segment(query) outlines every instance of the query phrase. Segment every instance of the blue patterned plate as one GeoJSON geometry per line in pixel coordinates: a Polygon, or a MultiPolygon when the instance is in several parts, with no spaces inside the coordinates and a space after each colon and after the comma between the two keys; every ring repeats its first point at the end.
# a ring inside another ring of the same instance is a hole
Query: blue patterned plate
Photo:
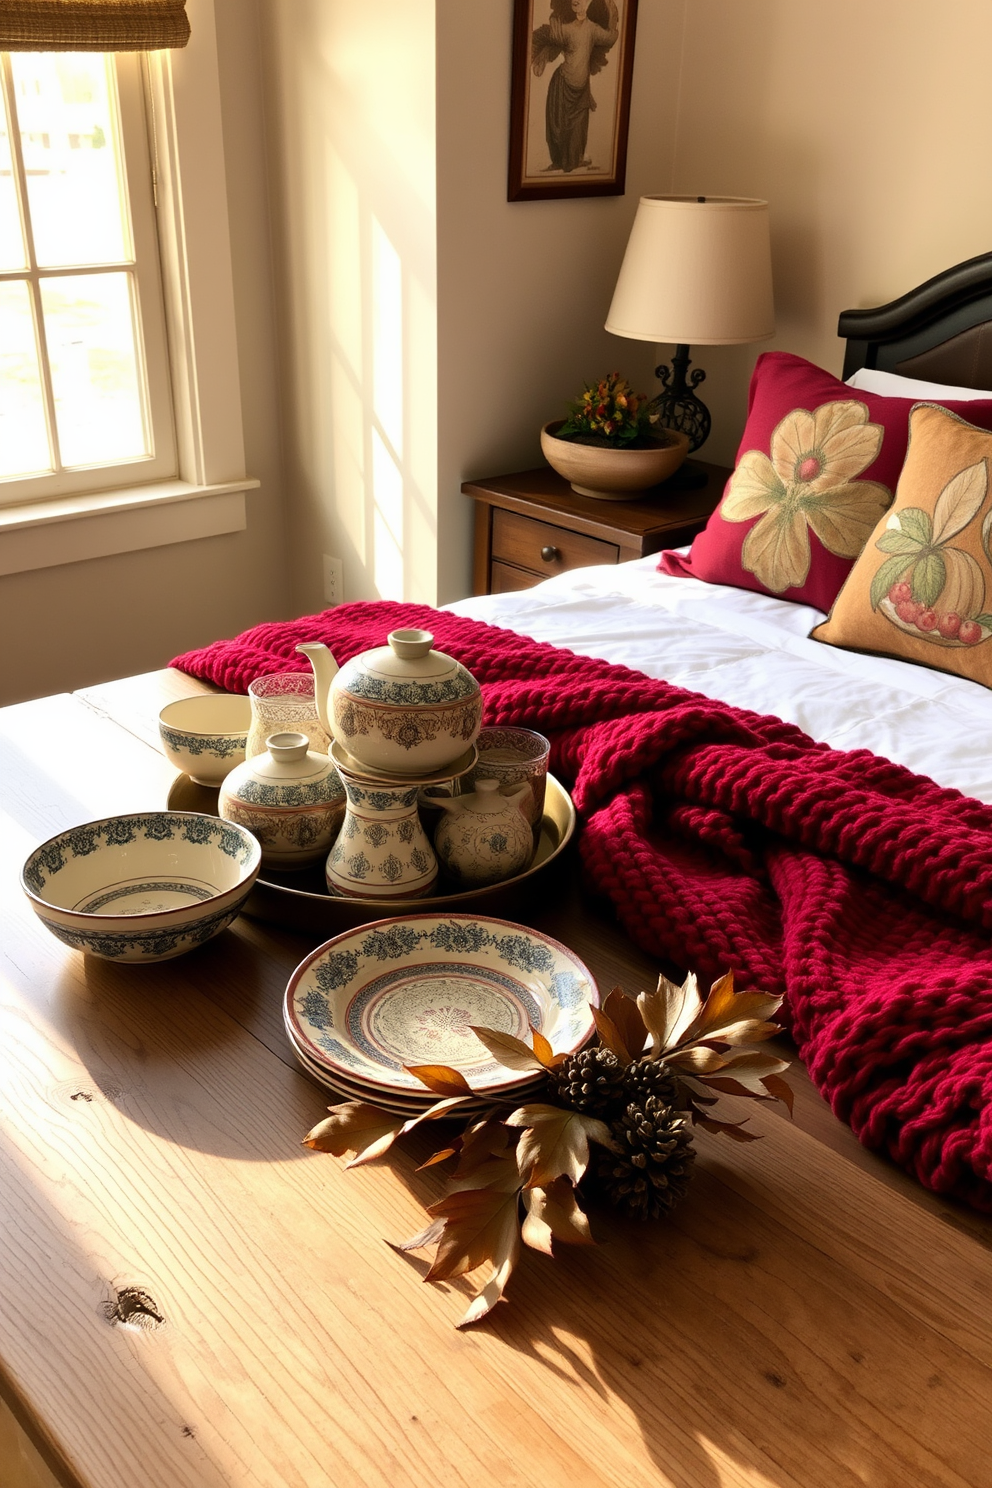
{"type": "Polygon", "coordinates": [[[377,1090],[423,1093],[423,1086],[403,1065],[445,1064],[461,1071],[475,1091],[493,1093],[533,1082],[533,1072],[512,1072],[494,1060],[472,1031],[472,1024],[495,1028],[528,1042],[531,1024],[547,1038],[555,1052],[572,1052],[587,1042],[594,1028],[592,1006],[599,1006],[599,994],[589,970],[571,951],[546,935],[505,920],[463,915],[420,915],[379,921],[339,935],[314,951],[293,973],[286,992],[285,1016],[294,1042],[313,1062],[377,1090]]]}
{"type": "MultiPolygon", "coordinates": [[[[301,1068],[314,1079],[337,1095],[341,1101],[371,1102],[398,1115],[408,1118],[421,1115],[440,1098],[425,1088],[421,1098],[412,1092],[405,1094],[368,1087],[333,1070],[307,1057],[290,1034],[290,1044],[301,1068]]],[[[502,1098],[497,1096],[468,1101],[454,1109],[453,1118],[464,1120],[490,1109],[494,1098],[502,1098]]]]}

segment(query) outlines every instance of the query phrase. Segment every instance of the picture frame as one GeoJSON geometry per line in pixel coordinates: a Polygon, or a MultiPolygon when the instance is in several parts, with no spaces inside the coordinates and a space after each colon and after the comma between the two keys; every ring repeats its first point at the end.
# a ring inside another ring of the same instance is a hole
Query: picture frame
{"type": "Polygon", "coordinates": [[[624,194],[637,0],[514,0],[508,188],[508,201],[557,199],[624,194]]]}

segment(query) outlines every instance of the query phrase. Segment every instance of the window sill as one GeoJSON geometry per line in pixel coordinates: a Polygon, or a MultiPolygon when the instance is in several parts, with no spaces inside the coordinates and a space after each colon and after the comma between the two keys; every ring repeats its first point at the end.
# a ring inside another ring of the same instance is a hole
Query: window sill
{"type": "Polygon", "coordinates": [[[166,545],[243,530],[246,525],[244,491],[258,487],[259,480],[244,478],[231,482],[199,486],[178,480],[0,508],[0,576],[166,545]]]}

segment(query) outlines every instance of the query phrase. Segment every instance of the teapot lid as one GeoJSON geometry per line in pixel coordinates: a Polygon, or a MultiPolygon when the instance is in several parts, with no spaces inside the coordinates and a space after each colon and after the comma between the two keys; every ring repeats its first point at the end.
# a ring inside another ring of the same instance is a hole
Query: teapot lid
{"type": "Polygon", "coordinates": [[[433,649],[433,634],[427,630],[400,629],[389,633],[388,644],[365,652],[345,664],[335,680],[335,686],[364,699],[399,705],[433,706],[455,702],[478,694],[479,686],[475,679],[463,665],[446,653],[433,649]]]}
{"type": "Polygon", "coordinates": [[[387,645],[365,652],[361,658],[367,668],[383,676],[409,679],[413,677],[434,678],[443,676],[457,668],[459,664],[451,657],[433,649],[433,633],[419,629],[399,629],[390,632],[387,638],[387,645]]]}

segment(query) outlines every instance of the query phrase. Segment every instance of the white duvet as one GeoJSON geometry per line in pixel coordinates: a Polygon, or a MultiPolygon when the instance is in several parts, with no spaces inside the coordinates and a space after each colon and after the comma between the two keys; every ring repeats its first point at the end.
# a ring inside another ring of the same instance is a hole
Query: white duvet
{"type": "Polygon", "coordinates": [[[446,608],[584,654],[627,665],[714,698],[791,721],[818,740],[842,749],[866,748],[982,800],[992,803],[992,694],[980,685],[911,663],[857,654],[808,640],[809,630],[824,617],[820,611],[747,591],[657,573],[655,556],[616,566],[600,566],[570,571],[524,591],[465,599],[446,608]]]}

